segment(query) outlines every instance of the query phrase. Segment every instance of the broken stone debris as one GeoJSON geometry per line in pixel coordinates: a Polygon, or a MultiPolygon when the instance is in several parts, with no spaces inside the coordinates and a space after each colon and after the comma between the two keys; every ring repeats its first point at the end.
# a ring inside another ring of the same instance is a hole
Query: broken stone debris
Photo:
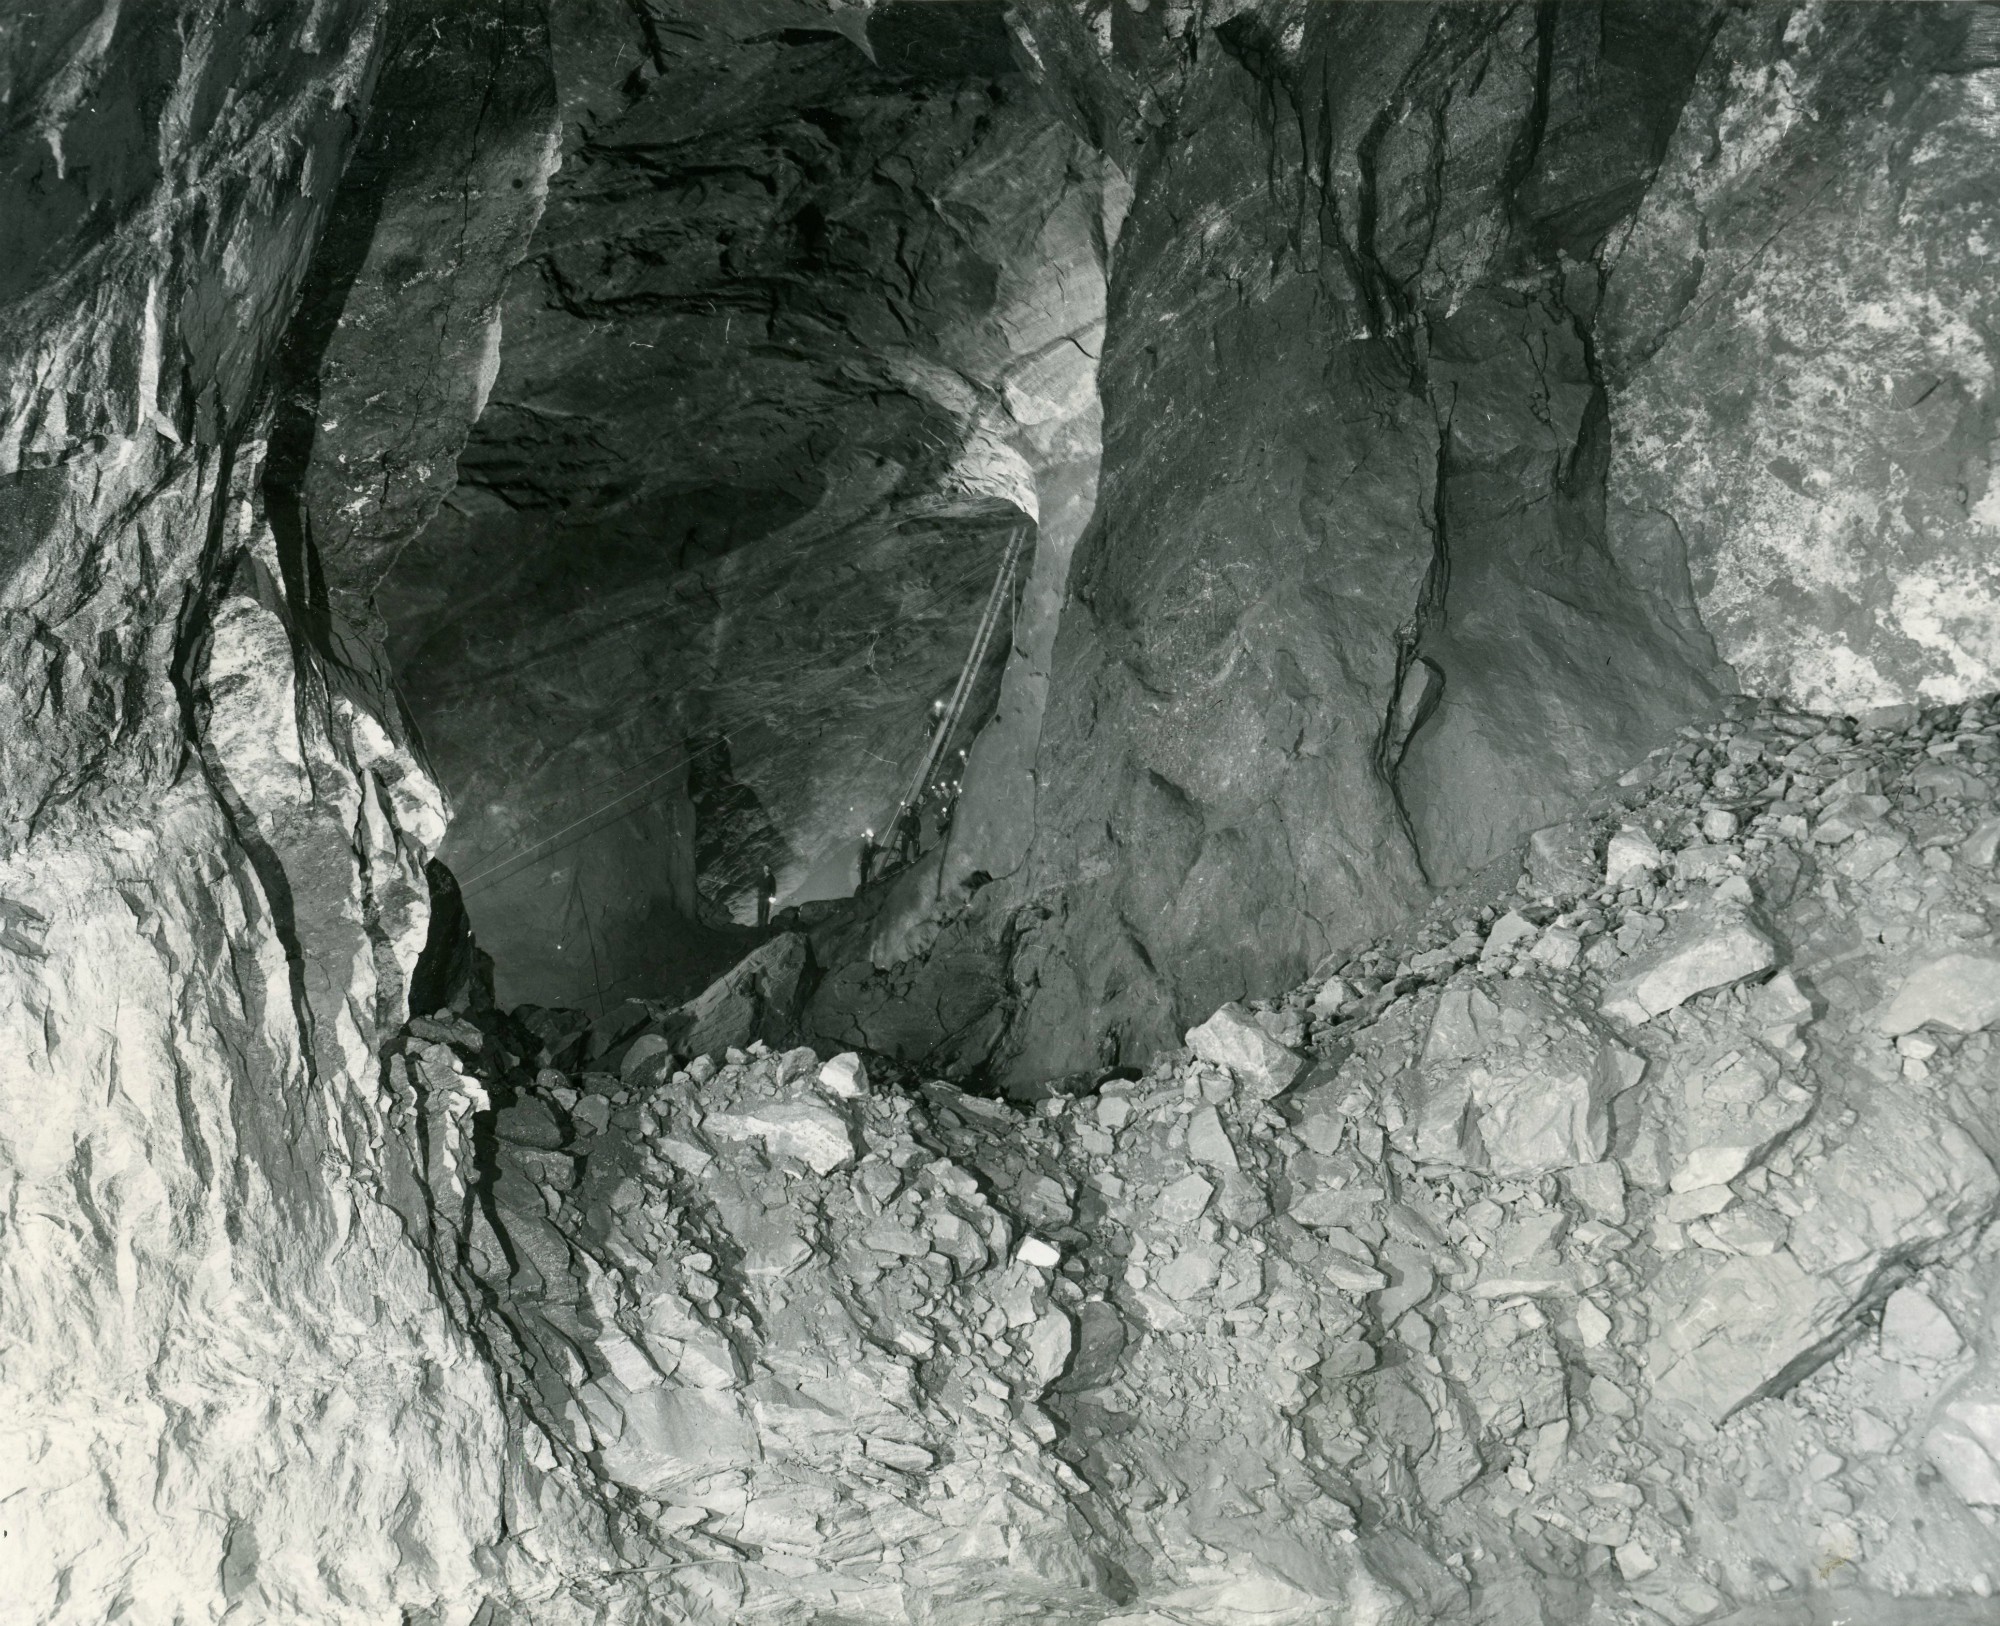
{"type": "Polygon", "coordinates": [[[1602,1010],[1636,1027],[1700,994],[1725,987],[1774,967],[1777,952],[1769,937],[1743,913],[1721,908],[1697,910],[1669,929],[1659,945],[1637,961],[1608,987],[1602,1010]]]}
{"type": "Polygon", "coordinates": [[[1198,1059],[1228,1070],[1245,1092],[1264,1100],[1282,1093],[1298,1076],[1305,1066],[1304,1058],[1278,1040],[1249,1010],[1236,1003],[1225,1004],[1206,1022],[1188,1031],[1185,1039],[1198,1059]]]}
{"type": "MultiPolygon", "coordinates": [[[[1879,1018],[1939,960],[1992,958],[1992,882],[1958,857],[1981,805],[1921,788],[1929,736],[1858,735],[1776,707],[1686,741],[1596,825],[1631,862],[1564,900],[1455,903],[1426,940],[1372,945],[1270,1007],[1227,1006],[1143,1074],[1025,1110],[936,1081],[914,1092],[870,1085],[863,1060],[746,1046],[666,1072],[658,1049],[611,1074],[540,1072],[498,1116],[504,1169],[498,1211],[525,1270],[493,1287],[552,1429],[604,1476],[651,1499],[651,1529],[734,1567],[752,1591],[827,1586],[822,1557],[839,1530],[986,1531],[1042,1554],[1039,1586],[1092,1562],[1064,1508],[1091,1494],[1161,1563],[1233,1564],[1231,1576],[1298,1575],[1287,1553],[1349,1554],[1281,1596],[1301,1610],[1350,1607],[1362,1572],[1414,1599],[1499,1598],[1533,1582],[1518,1543],[1541,1542],[1649,1619],[1698,1620],[1765,1599],[1800,1537],[1752,1498],[1743,1471],[1783,1436],[1801,1504],[1870,1533],[1843,1548],[1864,1584],[1889,1584],[1870,1556],[1912,1542],[1967,1581],[1991,1567],[1976,1510],[2000,1506],[1999,1385],[1968,1300],[1994,1275],[1978,1253],[2000,1195],[1989,1157],[1993,1035],[1926,1019],[1892,1035],[1879,1018]],[[1921,1534],[1875,1478],[1923,1463],[1967,1522],[1921,1534]],[[1884,862],[1839,865],[1844,847],[1894,835],[1884,862]],[[1391,1541],[1359,1515],[1371,1504],[1420,1537],[1391,1541]],[[1736,828],[1706,817],[1727,768],[1736,828]],[[562,1378],[565,1344],[586,1352],[576,1384],[562,1378]]],[[[917,1546],[849,1535],[855,1574],[946,1577],[967,1534],[917,1546]]],[[[1984,720],[1960,750],[1995,755],[1984,720]]]]}

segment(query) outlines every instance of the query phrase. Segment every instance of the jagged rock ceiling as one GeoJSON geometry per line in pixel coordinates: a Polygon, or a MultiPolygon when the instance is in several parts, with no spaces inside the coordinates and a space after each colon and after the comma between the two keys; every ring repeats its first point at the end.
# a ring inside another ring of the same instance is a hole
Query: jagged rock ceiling
{"type": "Polygon", "coordinates": [[[1895,1626],[1990,1620],[2000,1443],[1992,1350],[1997,703],[1934,705],[1996,688],[1993,442],[2000,12],[1978,5],[839,4],[834,0],[47,2],[0,23],[0,1592],[24,1620],[1146,1620],[1793,1623],[1854,1607],[1895,1626]],[[844,892],[856,833],[890,803],[1009,536],[1022,534],[1019,610],[982,686],[953,838],[889,880],[766,937],[741,924],[746,882],[768,863],[793,897],[844,892]]]}

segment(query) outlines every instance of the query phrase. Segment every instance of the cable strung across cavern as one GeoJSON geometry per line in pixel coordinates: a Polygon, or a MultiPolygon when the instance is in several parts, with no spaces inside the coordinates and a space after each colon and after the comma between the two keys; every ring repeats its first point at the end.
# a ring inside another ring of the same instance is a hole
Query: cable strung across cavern
{"type": "Polygon", "coordinates": [[[999,621],[1002,606],[1009,602],[1009,591],[1025,534],[1025,528],[1015,529],[998,570],[971,647],[956,686],[927,747],[926,753],[904,796],[899,800],[890,825],[921,797],[950,738],[956,730],[999,621]]]}
{"type": "MultiPolygon", "coordinates": [[[[958,726],[998,625],[1001,606],[1009,602],[1008,587],[1014,576],[1028,528],[1020,527],[1013,531],[983,610],[969,655],[908,792],[899,801],[886,828],[919,798],[946,744],[958,726]]],[[[464,896],[505,879],[520,865],[535,858],[551,856],[594,834],[596,821],[639,794],[674,777],[699,756],[731,741],[731,732],[722,730],[710,741],[690,751],[638,785],[611,798],[556,831],[516,850],[513,854],[476,870],[459,884],[464,896]],[[550,846],[579,829],[582,833],[563,845],[550,846]]],[[[808,699],[814,702],[836,692],[842,684],[839,673],[832,680],[809,692],[808,699]]],[[[875,630],[879,633],[907,621],[908,609],[883,621],[875,630]]],[[[934,602],[945,590],[937,589],[918,604],[934,602]]]]}

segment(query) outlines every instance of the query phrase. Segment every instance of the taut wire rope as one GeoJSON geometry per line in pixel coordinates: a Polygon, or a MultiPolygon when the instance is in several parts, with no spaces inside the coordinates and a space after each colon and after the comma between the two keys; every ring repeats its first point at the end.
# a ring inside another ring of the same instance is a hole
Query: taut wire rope
{"type": "MultiPolygon", "coordinates": [[[[938,730],[932,736],[909,795],[897,805],[897,815],[919,796],[947,739],[959,722],[998,620],[1026,533],[1018,526],[1012,534],[982,614],[973,645],[938,730]]],[[[698,757],[730,742],[732,732],[723,730],[643,782],[613,797],[555,831],[522,846],[497,862],[486,864],[460,882],[461,893],[468,894],[532,858],[554,856],[576,842],[551,846],[643,792],[675,776],[698,757]]],[[[944,596],[950,589],[940,587],[903,606],[876,629],[877,634],[944,596]]],[[[832,695],[845,685],[842,673],[830,672],[830,681],[807,691],[807,703],[832,695]]],[[[577,840],[586,839],[596,832],[587,830],[577,840]]],[[[626,811],[640,812],[649,802],[626,811]]]]}
{"type": "Polygon", "coordinates": [[[1009,603],[1013,578],[1026,529],[1017,527],[1003,556],[966,661],[951,699],[933,734],[917,772],[891,818],[889,828],[922,795],[945,748],[958,725],[990,646],[992,635],[1001,618],[1001,608],[1009,603]]]}
{"type": "MultiPolygon", "coordinates": [[[[473,873],[460,883],[462,889],[490,878],[497,870],[529,855],[545,843],[556,840],[632,796],[668,778],[699,757],[730,741],[730,732],[723,731],[669,765],[657,775],[610,799],[591,813],[557,831],[514,849],[496,865],[488,866],[496,848],[473,859],[473,873]]],[[[899,622],[906,622],[946,596],[950,589],[941,585],[901,605],[896,612],[870,629],[868,636],[871,641],[899,622]]],[[[833,695],[844,685],[838,662],[827,668],[828,681],[805,691],[807,703],[833,695]]],[[[595,782],[598,786],[650,765],[677,748],[670,746],[639,761],[628,769],[595,782]]],[[[788,665],[797,668],[783,657],[774,657],[746,669],[755,678],[788,665]]],[[[740,680],[744,674],[740,669],[735,675],[740,680]]]]}

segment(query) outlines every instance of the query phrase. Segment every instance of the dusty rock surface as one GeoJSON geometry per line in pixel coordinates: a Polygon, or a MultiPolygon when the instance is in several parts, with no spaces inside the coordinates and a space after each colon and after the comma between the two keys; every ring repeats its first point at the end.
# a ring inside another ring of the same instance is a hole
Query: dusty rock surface
{"type": "Polygon", "coordinates": [[[1022,1106],[761,1039],[690,1059],[658,1038],[677,1018],[572,1027],[538,1044],[501,1019],[413,1025],[413,1051],[489,1082],[494,1155],[464,1216],[460,1257],[549,1476],[611,1506],[636,1596],[694,1618],[969,1619],[1031,1611],[1069,1620],[1657,1621],[1982,1618],[2000,1560],[1992,1221],[2000,1211],[2000,1026],[1951,1008],[1891,1038],[1881,1014],[1939,956],[1984,964],[2000,909],[2000,871],[1958,856],[1994,804],[2000,701],[1877,729],[1768,704],[1681,739],[1527,853],[1631,851],[1642,832],[1659,867],[1543,892],[1526,865],[1508,893],[1448,897],[1425,931],[1377,946],[1259,1008],[1227,1006],[1143,1072],[1022,1106]],[[1713,968],[1641,1021],[1619,1006],[1668,943],[1726,945],[1752,921],[1760,954],[1713,968]]]}
{"type": "Polygon", "coordinates": [[[1746,689],[1846,709],[1924,698],[1953,699],[1993,686],[2000,658],[1991,539],[2000,507],[1993,476],[1997,294],[1986,256],[2000,222],[1985,174],[1995,134],[1993,83],[2000,56],[1989,15],[1957,9],[1810,8],[1734,12],[1723,23],[1656,178],[1629,228],[1604,254],[1606,305],[1600,328],[1615,429],[1610,480],[1613,548],[1633,570],[1649,555],[1685,553],[1703,622],[1746,689]],[[1764,209],[1778,193],[1790,199],[1776,221],[1764,209]]]}

